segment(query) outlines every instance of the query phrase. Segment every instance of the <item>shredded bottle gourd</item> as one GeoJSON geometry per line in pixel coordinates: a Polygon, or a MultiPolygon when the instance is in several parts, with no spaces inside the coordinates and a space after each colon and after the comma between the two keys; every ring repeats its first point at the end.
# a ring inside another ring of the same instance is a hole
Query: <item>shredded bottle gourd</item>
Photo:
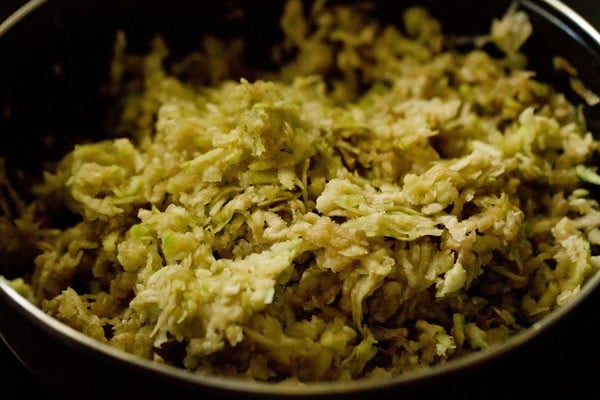
{"type": "Polygon", "coordinates": [[[10,182],[3,180],[0,232],[22,241],[1,243],[0,255],[29,246],[35,255],[33,270],[9,283],[50,315],[100,341],[136,355],[201,373],[237,376],[264,381],[325,381],[392,375],[440,363],[501,342],[571,300],[600,265],[594,246],[600,244],[600,210],[581,181],[600,182],[589,161],[599,148],[576,106],[549,85],[537,80],[519,49],[532,31],[526,14],[513,9],[492,24],[490,34],[473,39],[474,49],[462,53],[452,48],[439,23],[422,7],[405,11],[403,28],[385,25],[349,6],[317,3],[308,11],[299,0],[289,0],[280,21],[285,38],[273,51],[281,69],[249,80],[241,64],[244,42],[207,36],[201,50],[167,66],[168,46],[158,37],[147,55],[128,54],[125,34],[118,34],[109,90],[122,99],[117,138],[77,145],[33,188],[34,199],[27,203],[10,190],[10,182]],[[19,203],[18,215],[11,215],[9,202],[19,203]],[[53,224],[68,214],[68,227],[53,224]],[[485,46],[496,46],[499,56],[484,51],[485,46]]]}

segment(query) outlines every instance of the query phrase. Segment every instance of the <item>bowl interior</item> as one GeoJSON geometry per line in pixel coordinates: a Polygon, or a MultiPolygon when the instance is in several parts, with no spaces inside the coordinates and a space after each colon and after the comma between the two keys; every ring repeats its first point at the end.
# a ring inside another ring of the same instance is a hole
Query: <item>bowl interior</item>
{"type": "MultiPolygon", "coordinates": [[[[158,33],[164,36],[174,59],[197,47],[204,33],[211,32],[226,36],[241,36],[246,38],[246,56],[250,62],[261,67],[270,67],[269,49],[281,36],[277,22],[284,2],[261,0],[250,2],[228,0],[217,2],[141,0],[110,0],[99,2],[76,0],[33,1],[37,5],[24,15],[0,26],[0,156],[5,157],[19,174],[39,174],[41,160],[58,158],[76,141],[100,138],[111,133],[104,121],[112,102],[98,90],[107,81],[116,30],[121,29],[126,32],[130,49],[143,52],[147,50],[152,37],[158,33]]],[[[521,7],[529,11],[535,32],[524,48],[530,66],[542,80],[552,82],[576,102],[583,103],[570,89],[567,75],[552,68],[552,58],[557,55],[567,58],[577,69],[580,77],[592,91],[600,92],[600,44],[598,34],[581,25],[567,12],[552,1],[523,1],[521,7]]],[[[509,0],[491,2],[431,0],[398,2],[390,0],[378,2],[377,15],[383,22],[400,23],[402,9],[411,4],[423,4],[441,21],[446,33],[459,35],[487,33],[491,19],[500,17],[510,4],[509,0]]],[[[391,382],[398,384],[474,365],[517,346],[528,340],[547,324],[553,323],[567,312],[568,307],[537,326],[530,332],[515,338],[502,349],[495,349],[448,366],[391,382]]],[[[600,114],[598,106],[592,107],[581,104],[592,131],[600,133],[600,114]]],[[[372,386],[362,384],[336,386],[338,394],[372,386]]],[[[85,344],[80,337],[67,330],[57,333],[85,344]]],[[[596,275],[582,295],[589,293],[600,281],[596,275]]],[[[277,393],[277,388],[266,389],[260,385],[254,390],[265,393],[277,393]]],[[[48,326],[47,321],[36,318],[36,325],[48,326]]],[[[187,381],[188,377],[175,374],[171,378],[187,381]]],[[[14,295],[2,296],[2,301],[12,301],[14,295]]],[[[326,386],[314,391],[333,393],[326,386]]]]}

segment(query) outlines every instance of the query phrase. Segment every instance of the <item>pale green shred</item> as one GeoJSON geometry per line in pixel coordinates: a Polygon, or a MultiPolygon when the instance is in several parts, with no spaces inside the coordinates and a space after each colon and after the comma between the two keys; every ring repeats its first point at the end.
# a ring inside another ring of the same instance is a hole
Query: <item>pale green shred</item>
{"type": "Polygon", "coordinates": [[[365,10],[318,1],[307,11],[300,0],[289,0],[280,21],[285,38],[273,51],[282,68],[251,79],[242,67],[243,41],[206,37],[199,51],[171,64],[167,45],[158,37],[148,55],[128,54],[125,35],[118,34],[110,88],[122,106],[115,139],[76,145],[34,188],[32,202],[21,200],[5,177],[0,183],[0,227],[4,265],[25,254],[36,255],[21,265],[10,285],[54,317],[103,342],[157,362],[181,366],[198,373],[235,376],[264,381],[310,382],[385,377],[435,365],[500,343],[573,299],[600,266],[600,210],[587,183],[600,184],[592,159],[600,145],[587,130],[576,106],[525,68],[520,48],[532,31],[526,14],[513,9],[491,24],[491,34],[481,37],[507,54],[496,59],[479,48],[461,54],[450,47],[440,25],[423,7],[406,10],[403,27],[382,25],[365,10]]]}
{"type": "MultiPolygon", "coordinates": [[[[490,38],[501,50],[508,54],[517,52],[533,32],[533,28],[529,20],[529,16],[523,11],[517,11],[513,7],[500,19],[496,19],[492,22],[490,38]]],[[[515,2],[513,6],[517,4],[515,2]]]]}
{"type": "Polygon", "coordinates": [[[22,278],[17,278],[10,280],[4,277],[5,276],[0,276],[0,282],[4,283],[7,285],[26,299],[31,302],[35,302],[36,300],[35,295],[31,286],[22,278]]]}
{"type": "Polygon", "coordinates": [[[589,167],[582,164],[576,165],[576,172],[579,178],[587,182],[591,183],[595,185],[600,185],[600,175],[597,174],[596,167],[589,167]]]}

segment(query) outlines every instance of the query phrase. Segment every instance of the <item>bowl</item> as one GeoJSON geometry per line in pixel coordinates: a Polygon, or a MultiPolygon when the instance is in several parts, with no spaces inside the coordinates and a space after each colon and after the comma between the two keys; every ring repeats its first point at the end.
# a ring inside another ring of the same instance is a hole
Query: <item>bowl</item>
{"type": "MultiPolygon", "coordinates": [[[[181,55],[195,48],[202,34],[209,32],[248,37],[247,48],[257,65],[268,59],[267,50],[281,35],[276,23],[283,3],[264,0],[249,2],[228,0],[217,3],[174,0],[167,3],[156,0],[110,0],[99,2],[76,0],[31,0],[0,25],[0,111],[0,156],[17,163],[24,173],[39,171],[43,160],[56,159],[75,141],[98,138],[105,136],[105,115],[110,106],[97,90],[107,79],[116,30],[126,31],[130,48],[144,50],[155,33],[162,33],[175,55],[181,55]]],[[[42,383],[61,398],[142,398],[146,399],[175,398],[362,398],[373,396],[401,398],[426,397],[447,393],[449,388],[481,378],[485,372],[496,374],[510,369],[516,353],[524,353],[556,326],[568,323],[570,316],[598,291],[600,272],[595,272],[574,300],[502,343],[431,368],[422,369],[391,378],[289,385],[266,383],[215,376],[205,376],[138,358],[102,344],[48,316],[4,283],[0,282],[0,335],[14,354],[42,383]]],[[[581,105],[591,132],[600,132],[600,112],[598,106],[585,105],[571,87],[568,75],[554,68],[551,60],[558,54],[578,70],[577,77],[593,91],[600,93],[600,34],[583,18],[561,2],[554,0],[521,0],[517,6],[529,14],[535,31],[522,50],[529,58],[529,68],[536,71],[540,79],[551,83],[581,105]]],[[[375,14],[384,22],[399,23],[402,9],[413,4],[425,5],[441,22],[445,32],[459,36],[486,33],[492,19],[501,17],[511,1],[486,2],[461,0],[453,2],[424,0],[403,2],[379,1],[375,14]]]]}

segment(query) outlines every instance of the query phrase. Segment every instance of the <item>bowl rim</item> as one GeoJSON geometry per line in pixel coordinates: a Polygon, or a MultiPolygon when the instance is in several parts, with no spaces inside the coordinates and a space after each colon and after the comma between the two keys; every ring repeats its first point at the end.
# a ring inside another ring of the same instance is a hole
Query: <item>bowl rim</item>
{"type": "MultiPolygon", "coordinates": [[[[476,367],[508,353],[512,350],[529,342],[562,319],[600,287],[600,269],[597,269],[578,292],[574,298],[522,331],[515,334],[504,341],[440,364],[407,372],[396,376],[367,378],[349,381],[331,381],[304,383],[280,383],[265,382],[236,377],[200,374],[181,368],[145,359],[100,342],[65,324],[47,314],[12,288],[7,281],[0,277],[0,300],[19,311],[31,322],[48,334],[61,341],[72,345],[82,352],[92,352],[115,361],[201,388],[251,394],[302,397],[318,395],[341,395],[417,384],[433,378],[438,378],[476,367]]],[[[574,23],[600,51],[600,32],[578,13],[560,0],[516,0],[516,4],[541,15],[551,22],[564,28],[565,24],[559,17],[566,18],[570,23],[574,23]]],[[[49,2],[48,0],[28,0],[5,20],[0,22],[0,38],[32,12],[49,2]]],[[[29,367],[0,332],[0,336],[16,357],[28,368],[29,367]]],[[[567,32],[577,40],[580,36],[567,27],[567,32]]]]}
{"type": "Polygon", "coordinates": [[[19,7],[5,19],[2,21],[0,21],[0,37],[4,34],[24,18],[36,9],[40,7],[42,4],[47,2],[47,0],[27,0],[24,4],[19,7]]]}
{"type": "Polygon", "coordinates": [[[572,8],[560,0],[517,0],[517,3],[539,14],[556,25],[562,26],[564,28],[573,36],[578,36],[556,16],[551,13],[553,11],[567,18],[570,22],[574,22],[576,26],[583,30],[596,45],[600,46],[600,32],[586,19],[572,8]]]}

